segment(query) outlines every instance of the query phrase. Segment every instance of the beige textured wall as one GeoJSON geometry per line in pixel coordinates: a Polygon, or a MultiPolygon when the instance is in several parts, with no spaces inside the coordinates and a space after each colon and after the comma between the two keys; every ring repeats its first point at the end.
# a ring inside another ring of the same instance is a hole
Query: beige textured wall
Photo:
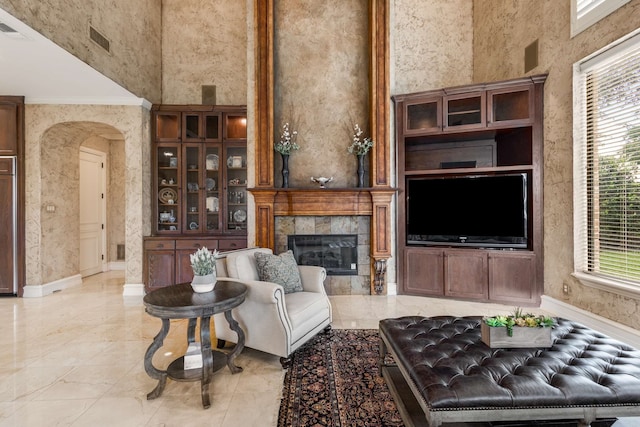
{"type": "Polygon", "coordinates": [[[241,0],[215,0],[204,2],[200,0],[162,0],[162,102],[166,104],[202,104],[202,85],[216,85],[216,105],[247,105],[247,11],[246,2],[241,0]]]}
{"type": "Polygon", "coordinates": [[[26,231],[27,285],[41,285],[78,274],[78,201],[78,150],[80,145],[88,139],[104,134],[121,133],[124,141],[125,174],[118,176],[124,182],[125,236],[127,248],[127,258],[125,280],[127,284],[142,284],[142,236],[150,233],[150,206],[149,133],[149,112],[141,107],[93,106],[27,105],[25,109],[26,231]],[[57,208],[55,213],[46,213],[47,204],[54,204],[57,208]]]}
{"type": "Polygon", "coordinates": [[[0,7],[27,24],[57,44],[133,93],[152,102],[160,102],[161,78],[161,8],[159,0],[94,0],[72,1],[50,0],[0,0],[0,7]],[[110,41],[110,54],[89,39],[89,23],[93,26],[110,41]]]}
{"type": "MultiPolygon", "coordinates": [[[[280,139],[282,125],[286,122],[292,122],[298,132],[298,142],[301,148],[290,156],[290,187],[310,187],[318,185],[310,181],[311,176],[334,177],[330,187],[356,187],[356,157],[346,151],[351,141],[351,129],[357,122],[368,136],[368,93],[369,89],[368,68],[368,2],[360,0],[337,0],[319,1],[277,0],[275,4],[275,23],[276,29],[274,47],[275,88],[274,93],[275,112],[274,125],[275,129],[274,142],[280,139]]],[[[276,155],[276,187],[282,183],[280,157],[276,155]]]]}
{"type": "Polygon", "coordinates": [[[478,82],[518,77],[524,75],[524,48],[535,40],[539,40],[539,65],[530,74],[549,73],[545,87],[544,168],[544,234],[545,294],[605,317],[640,329],[640,301],[585,287],[571,277],[573,269],[572,152],[572,64],[630,32],[640,27],[640,0],[633,0],[616,12],[572,39],[570,37],[570,1],[542,0],[474,0],[474,80],[478,82]],[[563,296],[562,287],[565,282],[570,286],[569,296],[563,296]]]}
{"type": "Polygon", "coordinates": [[[471,83],[473,72],[473,0],[390,0],[392,21],[391,26],[391,94],[401,94],[466,84],[471,83]]]}

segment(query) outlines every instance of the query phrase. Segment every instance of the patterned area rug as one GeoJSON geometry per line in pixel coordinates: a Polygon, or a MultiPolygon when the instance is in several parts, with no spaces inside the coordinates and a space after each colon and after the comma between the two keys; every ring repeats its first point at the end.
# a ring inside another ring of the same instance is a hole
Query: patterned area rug
{"type": "Polygon", "coordinates": [[[294,353],[292,365],[286,373],[278,423],[278,427],[317,427],[322,426],[341,427],[364,426],[373,427],[404,426],[402,420],[384,379],[380,376],[378,367],[379,345],[378,330],[331,330],[328,334],[320,333],[294,353]]]}

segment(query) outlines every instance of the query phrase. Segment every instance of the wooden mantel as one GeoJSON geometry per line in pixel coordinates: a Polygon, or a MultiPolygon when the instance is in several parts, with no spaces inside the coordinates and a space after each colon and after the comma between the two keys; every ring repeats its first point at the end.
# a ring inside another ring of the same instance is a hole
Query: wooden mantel
{"type": "Polygon", "coordinates": [[[254,197],[256,210],[256,246],[275,248],[275,216],[371,216],[370,242],[371,272],[371,294],[386,294],[386,262],[391,256],[391,201],[397,189],[376,187],[372,188],[303,189],[295,188],[254,188],[248,189],[254,197]]]}

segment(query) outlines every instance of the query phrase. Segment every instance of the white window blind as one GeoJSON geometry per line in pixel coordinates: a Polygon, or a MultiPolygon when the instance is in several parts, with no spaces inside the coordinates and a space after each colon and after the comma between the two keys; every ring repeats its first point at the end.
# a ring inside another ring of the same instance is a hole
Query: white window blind
{"type": "Polygon", "coordinates": [[[631,0],[571,0],[571,36],[574,36],[613,12],[631,0]]]}
{"type": "Polygon", "coordinates": [[[574,130],[576,139],[575,182],[576,271],[640,287],[640,42],[636,36],[584,62],[578,67],[575,81],[577,116],[574,130]]]}

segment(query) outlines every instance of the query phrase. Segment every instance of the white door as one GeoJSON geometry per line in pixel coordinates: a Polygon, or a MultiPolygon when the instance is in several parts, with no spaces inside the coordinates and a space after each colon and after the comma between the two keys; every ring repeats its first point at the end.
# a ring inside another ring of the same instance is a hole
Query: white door
{"type": "Polygon", "coordinates": [[[79,174],[80,200],[80,210],[79,214],[80,226],[79,265],[80,273],[83,277],[105,271],[106,261],[106,228],[105,220],[106,204],[105,193],[106,189],[105,182],[105,171],[106,153],[80,148],[79,174]]]}

